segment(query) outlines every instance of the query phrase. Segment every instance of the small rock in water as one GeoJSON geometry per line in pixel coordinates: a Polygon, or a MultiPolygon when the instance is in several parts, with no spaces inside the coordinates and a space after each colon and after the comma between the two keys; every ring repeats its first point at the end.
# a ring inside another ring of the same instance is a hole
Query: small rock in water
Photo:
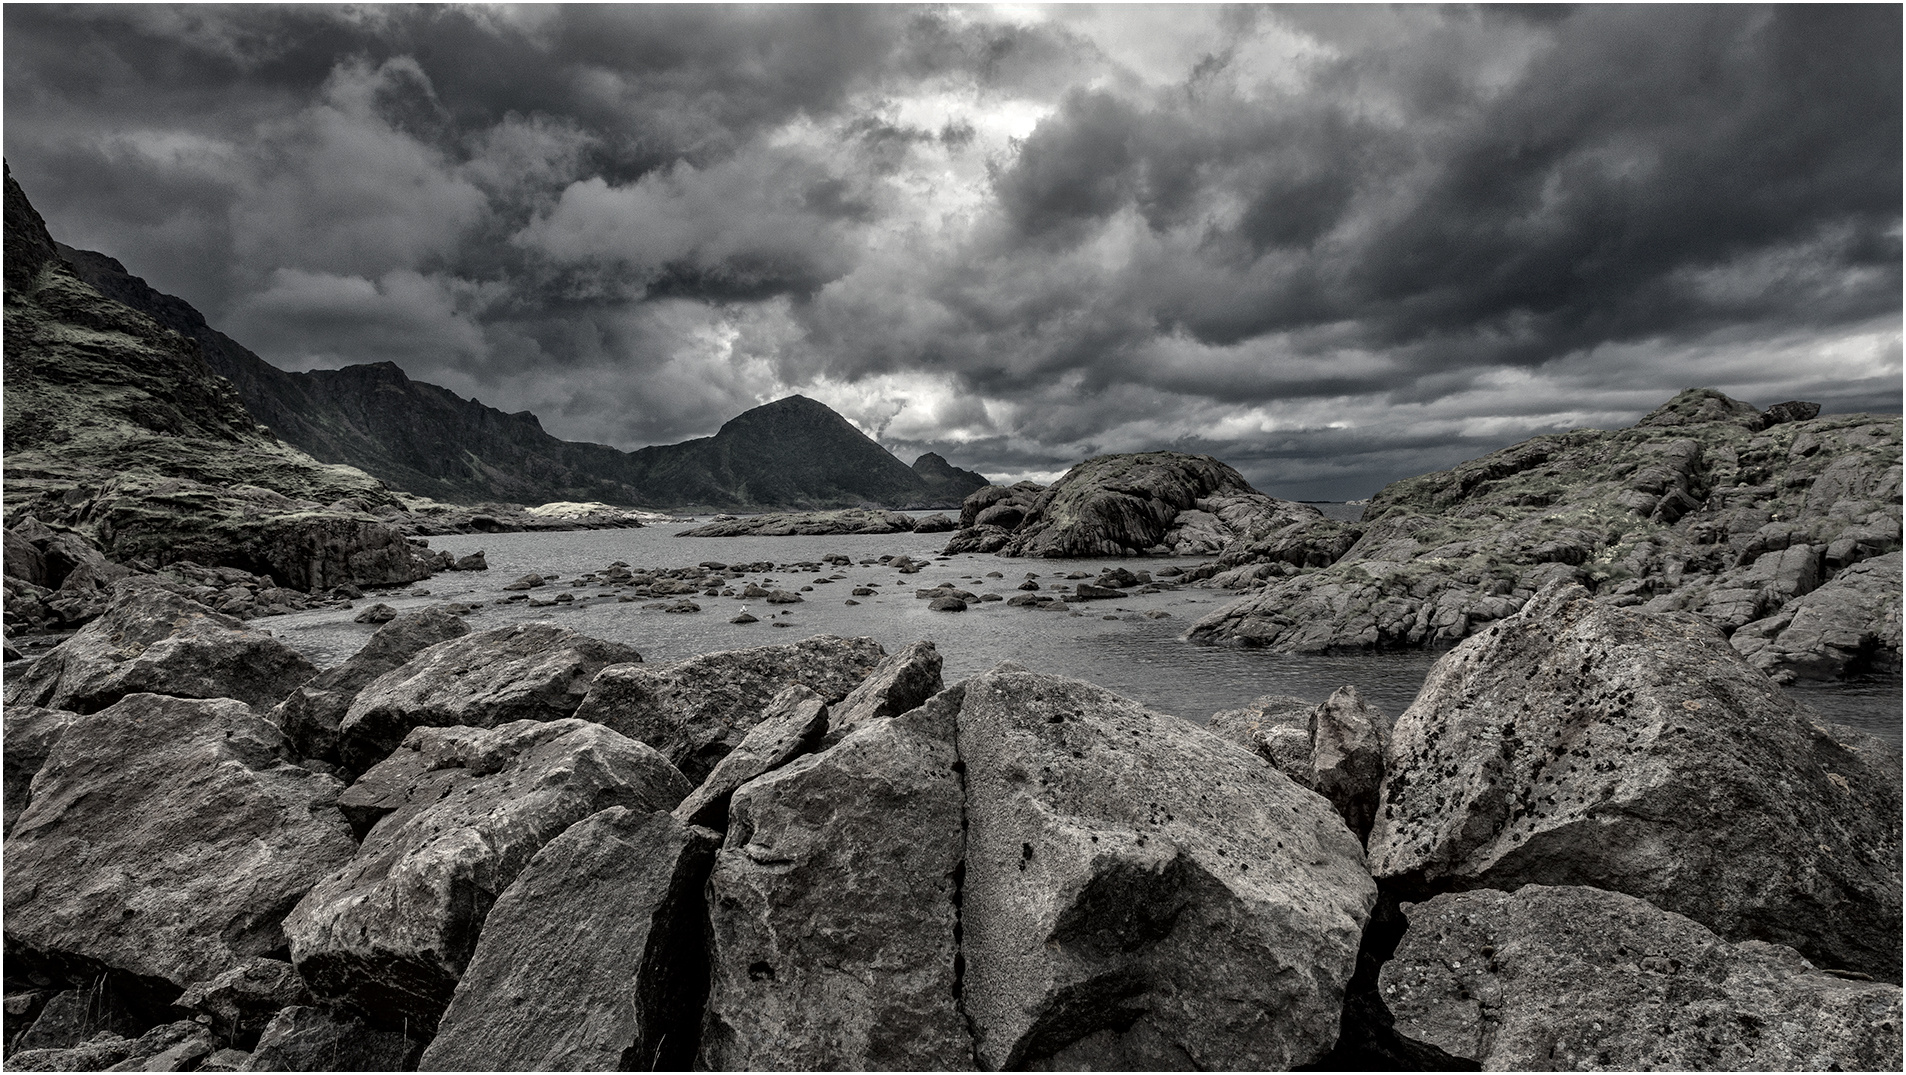
{"type": "Polygon", "coordinates": [[[848,599],[844,601],[844,605],[849,606],[856,606],[861,603],[852,599],[848,599]]]}
{"type": "Polygon", "coordinates": [[[398,616],[397,610],[388,604],[378,603],[358,613],[354,618],[354,623],[379,624],[388,622],[398,616]]]}
{"type": "Polygon", "coordinates": [[[958,597],[950,596],[935,598],[929,605],[929,609],[933,611],[950,612],[962,612],[968,609],[965,601],[958,597]]]}
{"type": "Polygon", "coordinates": [[[874,596],[876,591],[868,587],[863,586],[855,588],[851,591],[854,597],[874,596]]]}
{"type": "Polygon", "coordinates": [[[525,575],[514,581],[505,585],[501,588],[508,591],[524,591],[548,584],[546,578],[540,575],[532,573],[525,575]]]}
{"type": "Polygon", "coordinates": [[[744,612],[732,618],[729,622],[733,624],[747,624],[759,622],[757,618],[750,614],[744,612]]]}
{"type": "Polygon", "coordinates": [[[701,611],[701,606],[690,601],[681,601],[663,608],[666,613],[692,613],[701,611]]]}

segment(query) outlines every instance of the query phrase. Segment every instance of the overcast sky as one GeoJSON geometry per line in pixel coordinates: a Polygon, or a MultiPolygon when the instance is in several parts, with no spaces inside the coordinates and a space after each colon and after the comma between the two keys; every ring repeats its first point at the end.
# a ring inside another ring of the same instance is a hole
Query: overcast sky
{"type": "Polygon", "coordinates": [[[1684,386],[1711,385],[1763,406],[1799,397],[1842,411],[1901,409],[1901,8],[1861,7],[764,7],[5,6],[5,154],[59,240],[108,253],[280,367],[302,369],[381,360],[504,410],[532,409],[555,435],[630,448],[706,435],[744,409],[796,391],[827,402],[909,461],[929,448],[993,477],[1049,479],[1091,453],[1169,448],[1216,453],[1274,495],[1344,500],[1548,430],[1625,426],[1684,386]]]}

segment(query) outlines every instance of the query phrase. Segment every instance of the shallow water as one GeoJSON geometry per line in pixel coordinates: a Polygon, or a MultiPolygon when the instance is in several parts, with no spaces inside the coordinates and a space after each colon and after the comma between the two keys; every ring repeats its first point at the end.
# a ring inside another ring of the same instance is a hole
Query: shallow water
{"type": "MultiPolygon", "coordinates": [[[[1190,623],[1230,600],[1229,592],[1194,588],[1076,604],[1074,614],[1009,607],[1003,602],[974,603],[963,613],[932,612],[913,592],[945,582],[976,594],[1012,596],[1029,573],[1048,591],[1073,570],[1095,575],[1109,565],[1155,571],[1172,564],[1187,568],[1204,558],[1061,561],[1010,559],[976,553],[937,560],[947,534],[677,538],[687,523],[626,530],[439,536],[431,546],[460,556],[484,550],[490,571],[442,573],[421,584],[428,596],[373,593],[357,603],[359,610],[379,599],[403,611],[451,599],[484,603],[467,621],[475,631],[535,619],[635,646],[648,661],[668,661],[707,652],[789,642],[820,634],[873,637],[891,653],[919,639],[934,641],[945,661],[944,677],[949,684],[1010,659],[1036,671],[1086,679],[1161,711],[1198,721],[1271,692],[1320,701],[1340,685],[1351,684],[1393,719],[1409,705],[1438,654],[1418,653],[1311,657],[1192,645],[1179,640],[1190,623]],[[684,567],[703,562],[820,562],[828,553],[852,557],[852,566],[748,576],[770,588],[814,587],[799,605],[776,606],[753,600],[688,595],[703,611],[678,615],[642,607],[652,601],[619,602],[603,587],[570,588],[572,579],[621,559],[637,569],[684,567]],[[529,572],[562,576],[533,595],[576,594],[576,604],[530,608],[523,602],[496,606],[503,585],[529,572]],[[932,560],[916,575],[858,562],[889,554],[932,560]],[[849,607],[850,589],[866,583],[881,591],[849,607]],[[760,623],[729,624],[744,604],[760,623]],[[1156,609],[1170,618],[1147,618],[1156,609]]],[[[1896,739],[1900,736],[1900,687],[1897,683],[1820,686],[1795,692],[1824,715],[1896,739]]],[[[351,622],[352,612],[326,610],[257,621],[323,666],[341,661],[362,645],[376,628],[351,622]]]]}

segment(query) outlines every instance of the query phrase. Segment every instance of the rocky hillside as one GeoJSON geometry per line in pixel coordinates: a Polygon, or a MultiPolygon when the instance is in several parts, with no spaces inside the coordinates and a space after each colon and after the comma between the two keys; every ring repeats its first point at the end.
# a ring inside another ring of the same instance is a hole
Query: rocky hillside
{"type": "Polygon", "coordinates": [[[887,655],[871,640],[822,637],[653,665],[626,648],[540,622],[475,632],[442,607],[393,618],[349,661],[321,672],[276,640],[164,590],[131,595],[8,684],[6,716],[6,1062],[9,1070],[1233,1070],[1531,1068],[1899,1070],[1901,1056],[1898,751],[1818,722],[1698,619],[1600,603],[1578,585],[1555,583],[1513,617],[1446,654],[1394,728],[1349,687],[1317,706],[1266,699],[1207,730],[1084,683],[1004,665],[949,687],[930,642],[887,655]]]}
{"type": "Polygon", "coordinates": [[[1628,430],[1579,430],[1539,437],[1445,471],[1394,483],[1373,498],[1359,523],[1344,529],[1355,541],[1327,565],[1305,567],[1239,546],[1203,572],[1215,584],[1248,592],[1195,625],[1190,638],[1302,652],[1449,645],[1512,614],[1549,581],[1578,581],[1607,604],[1693,613],[1725,632],[1755,663],[1787,679],[1897,672],[1900,658],[1901,420],[1893,415],[1818,415],[1814,404],[1785,404],[1763,411],[1707,389],[1685,391],[1628,430]]]}
{"type": "Polygon", "coordinates": [[[10,527],[27,517],[70,529],[113,561],[164,564],[181,560],[257,573],[295,590],[404,582],[427,576],[432,561],[369,511],[397,505],[391,490],[356,468],[322,464],[258,426],[228,382],[208,368],[196,343],[96,291],[59,258],[44,224],[9,173],[6,179],[5,385],[6,509],[10,527]]]}
{"type": "Polygon", "coordinates": [[[159,292],[108,255],[61,246],[60,253],[100,292],[199,342],[206,363],[235,385],[247,409],[287,442],[322,460],[356,466],[398,490],[451,502],[541,503],[575,501],[682,509],[735,510],[952,506],[987,480],[929,453],[908,467],[823,405],[796,395],[740,415],[712,437],[628,453],[605,445],[563,441],[547,433],[530,411],[509,414],[408,376],[390,362],[295,373],[278,369],[212,326],[185,300],[159,292]]]}

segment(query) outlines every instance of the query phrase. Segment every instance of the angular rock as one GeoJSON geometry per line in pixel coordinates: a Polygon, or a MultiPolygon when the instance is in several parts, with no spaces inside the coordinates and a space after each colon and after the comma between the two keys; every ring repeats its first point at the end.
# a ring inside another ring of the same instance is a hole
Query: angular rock
{"type": "Polygon", "coordinates": [[[314,1006],[301,1005],[284,1008],[269,1022],[252,1053],[237,1070],[244,1071],[410,1071],[418,1058],[422,1042],[401,1032],[391,1032],[368,1026],[350,1015],[314,1006]]]}
{"type": "Polygon", "coordinates": [[[1786,604],[1774,615],[1745,625],[1729,637],[1730,644],[1755,666],[1779,681],[1839,679],[1869,673],[1897,673],[1901,665],[1901,553],[1894,552],[1850,565],[1823,585],[1786,604]]]}
{"type": "Polygon", "coordinates": [[[881,660],[858,686],[830,709],[822,746],[832,746],[853,731],[870,723],[907,712],[923,704],[945,687],[942,678],[943,661],[932,641],[919,641],[881,660]]]}
{"type": "Polygon", "coordinates": [[[60,737],[78,715],[66,710],[54,710],[31,706],[7,705],[4,714],[4,827],[0,832],[10,833],[14,823],[31,802],[31,780],[37,774],[60,737]]]}
{"type": "Polygon", "coordinates": [[[272,712],[272,717],[286,733],[302,756],[337,764],[339,727],[358,693],[374,680],[406,663],[425,647],[470,633],[467,625],[444,606],[435,606],[401,615],[382,626],[360,650],[341,664],[323,672],[291,692],[272,712]]]}
{"type": "Polygon", "coordinates": [[[598,675],[576,716],[614,729],[661,751],[690,781],[702,781],[721,758],[738,745],[777,693],[794,682],[808,686],[831,705],[846,697],[886,655],[875,640],[817,636],[789,645],[766,646],[697,656],[671,665],[610,667],[598,675]]]}
{"type": "Polygon", "coordinates": [[[148,588],[129,591],[114,601],[108,612],[59,645],[7,686],[6,703],[36,705],[90,714],[132,693],[151,693],[190,698],[235,698],[250,705],[269,708],[318,671],[305,657],[266,633],[245,629],[239,621],[164,590],[148,588]]]}
{"type": "Polygon", "coordinates": [[[538,850],[573,823],[617,804],[645,812],[671,809],[692,789],[658,753],[600,726],[573,719],[546,721],[522,720],[492,728],[416,728],[393,755],[354,784],[340,805],[363,821],[374,819],[355,858],[317,883],[284,921],[293,963],[319,996],[343,999],[377,1026],[433,1030],[473,950],[488,909],[538,850]]]}
{"type": "Polygon", "coordinates": [[[386,757],[411,729],[422,726],[487,728],[518,720],[558,720],[575,714],[598,671],[612,664],[641,661],[639,653],[630,646],[595,639],[548,623],[531,622],[468,635],[432,645],[359,691],[339,725],[340,755],[347,766],[360,772],[386,757]]]}
{"type": "Polygon", "coordinates": [[[112,1070],[179,1071],[196,1069],[200,1059],[211,1054],[215,1048],[211,1033],[195,1022],[181,1021],[155,1027],[136,1038],[126,1038],[110,1032],[103,1032],[71,1048],[22,1050],[9,1053],[6,1059],[6,1070],[41,1071],[89,1071],[112,1070]]]}
{"type": "Polygon", "coordinates": [[[1344,992],[1376,892],[1355,839],[1325,801],[1295,785],[1259,757],[1179,718],[1162,715],[1092,685],[1004,666],[967,682],[958,721],[959,754],[966,767],[967,854],[962,909],[965,1013],[975,1029],[980,1066],[990,1069],[1090,1064],[1172,1070],[1227,1068],[1284,1069],[1322,1058],[1337,1039],[1344,992]]]}
{"type": "Polygon", "coordinates": [[[828,707],[819,694],[800,684],[790,685],[774,697],[760,719],[734,750],[721,759],[700,786],[676,807],[674,816],[688,824],[701,825],[719,831],[726,829],[729,799],[737,788],[783,765],[814,745],[829,725],[828,707]]]}
{"type": "Polygon", "coordinates": [[[281,959],[251,957],[214,978],[194,984],[175,1001],[175,1007],[202,1014],[221,1040],[245,1049],[254,1047],[263,1031],[278,1012],[290,1006],[310,1004],[312,999],[302,980],[289,962],[281,959]]]}
{"type": "Polygon", "coordinates": [[[953,723],[959,700],[957,687],[915,711],[862,729],[822,754],[806,756],[743,787],[734,798],[728,834],[709,881],[711,987],[697,1067],[715,1070],[971,1070],[971,1040],[958,1003],[959,878],[962,855],[961,790],[953,723]]]}
{"type": "Polygon", "coordinates": [[[457,558],[452,565],[452,570],[463,571],[487,571],[488,567],[483,550],[457,558]]]}
{"type": "Polygon", "coordinates": [[[1267,694],[1256,699],[1247,707],[1213,713],[1207,724],[1209,730],[1251,750],[1299,785],[1314,790],[1311,762],[1312,742],[1310,727],[1315,703],[1294,696],[1267,694]]]}
{"type": "Polygon", "coordinates": [[[17,1038],[8,1042],[8,1052],[74,1048],[103,1032],[113,1035],[137,1037],[150,1023],[140,1019],[136,1003],[128,1004],[122,990],[113,989],[110,979],[103,979],[86,988],[60,991],[46,1000],[37,1017],[17,1038]]]}
{"type": "Polygon", "coordinates": [[[1414,704],[1399,718],[1370,850],[1372,872],[1409,898],[1452,888],[1589,885],[1633,895],[1702,923],[1726,939],[1787,943],[1817,963],[1896,980],[1900,971],[1900,804],[1897,783],[1811,723],[1806,710],[1738,656],[1715,629],[1692,617],[1607,607],[1576,586],[1555,586],[1538,595],[1517,618],[1463,642],[1434,666],[1414,704]]]}
{"type": "Polygon", "coordinates": [[[201,702],[140,693],[69,725],[36,780],[36,794],[7,841],[6,931],[10,952],[20,944],[48,958],[101,966],[186,987],[285,946],[284,916],[320,877],[351,859],[357,848],[334,802],[343,785],[289,763],[289,745],[276,727],[229,698],[201,702]]]}
{"type": "Polygon", "coordinates": [[[961,612],[967,609],[967,602],[959,597],[951,596],[941,596],[933,599],[928,606],[931,611],[952,612],[961,612]]]}
{"type": "Polygon", "coordinates": [[[472,957],[419,1068],[423,1070],[686,1070],[691,1062],[705,985],[702,887],[721,837],[661,812],[645,813],[614,806],[573,825],[540,851],[492,907],[472,957]]]}
{"type": "Polygon", "coordinates": [[[359,612],[354,618],[354,622],[368,624],[386,624],[397,618],[398,612],[394,607],[380,602],[359,612]]]}
{"type": "Polygon", "coordinates": [[[1897,985],[1847,980],[1817,970],[1790,948],[1753,941],[1729,945],[1700,924],[1632,897],[1593,888],[1528,885],[1511,894],[1487,889],[1450,894],[1404,908],[1410,925],[1393,959],[1382,967],[1379,989],[1400,1034],[1491,1070],[1900,1070],[1901,992],[1897,985]]]}
{"type": "Polygon", "coordinates": [[[1373,826],[1390,742],[1390,721],[1378,710],[1365,701],[1353,686],[1343,686],[1312,712],[1310,720],[1311,756],[1311,779],[1308,785],[1330,800],[1360,841],[1367,838],[1373,826]]]}

